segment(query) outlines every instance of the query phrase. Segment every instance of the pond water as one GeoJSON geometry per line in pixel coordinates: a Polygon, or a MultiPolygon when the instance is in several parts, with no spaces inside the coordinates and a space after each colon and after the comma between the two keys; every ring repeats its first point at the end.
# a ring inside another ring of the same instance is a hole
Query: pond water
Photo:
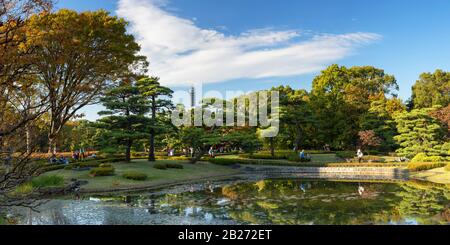
{"type": "Polygon", "coordinates": [[[450,191],[447,187],[425,182],[407,181],[388,183],[328,181],[300,179],[264,179],[251,181],[234,180],[181,186],[157,191],[128,194],[121,194],[97,196],[88,196],[77,199],[69,197],[64,199],[54,199],[40,207],[39,213],[21,209],[13,213],[19,224],[217,224],[450,224],[450,191]]]}

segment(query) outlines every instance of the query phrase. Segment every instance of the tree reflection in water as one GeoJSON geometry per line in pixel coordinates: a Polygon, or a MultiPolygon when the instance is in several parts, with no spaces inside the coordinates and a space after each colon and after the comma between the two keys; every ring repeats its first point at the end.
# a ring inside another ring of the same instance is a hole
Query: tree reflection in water
{"type": "Polygon", "coordinates": [[[391,183],[326,181],[287,179],[267,179],[254,182],[235,183],[231,182],[216,188],[207,188],[193,192],[187,191],[161,194],[147,193],[137,195],[96,197],[94,202],[87,200],[55,200],[45,213],[34,214],[33,223],[68,224],[216,224],[380,224],[448,224],[450,215],[450,190],[446,186],[414,181],[391,183]],[[361,187],[365,190],[360,193],[361,187]]]}

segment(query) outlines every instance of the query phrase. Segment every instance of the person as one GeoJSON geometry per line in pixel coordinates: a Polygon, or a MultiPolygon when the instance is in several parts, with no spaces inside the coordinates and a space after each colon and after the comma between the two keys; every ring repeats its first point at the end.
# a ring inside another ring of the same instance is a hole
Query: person
{"type": "Polygon", "coordinates": [[[300,155],[299,155],[302,160],[305,159],[305,154],[303,149],[300,153],[300,155]]]}
{"type": "Polygon", "coordinates": [[[213,158],[214,158],[214,151],[212,146],[211,146],[208,152],[209,156],[213,158]]]}
{"type": "Polygon", "coordinates": [[[49,160],[51,164],[54,164],[58,162],[58,160],[55,155],[56,154],[52,154],[51,158],[49,160]]]}
{"type": "Polygon", "coordinates": [[[69,162],[67,158],[63,156],[60,156],[59,160],[58,158],[58,162],[59,164],[63,164],[67,165],[69,162]]]}
{"type": "Polygon", "coordinates": [[[80,149],[79,153],[80,152],[79,156],[81,160],[84,160],[85,156],[85,152],[84,148],[80,148],[80,149]]]}
{"type": "Polygon", "coordinates": [[[302,184],[300,184],[300,190],[304,192],[305,194],[306,190],[305,186],[302,182],[302,184]]]}
{"type": "Polygon", "coordinates": [[[360,148],[359,150],[358,148],[357,153],[358,162],[361,163],[363,157],[363,153],[360,148]]]}
{"type": "Polygon", "coordinates": [[[169,152],[169,156],[174,156],[174,149],[170,149],[169,152]]]}
{"type": "Polygon", "coordinates": [[[312,159],[311,155],[308,153],[306,155],[306,160],[311,161],[312,159]]]}
{"type": "Polygon", "coordinates": [[[365,190],[363,186],[359,185],[358,190],[359,195],[361,195],[362,196],[365,190]]]}

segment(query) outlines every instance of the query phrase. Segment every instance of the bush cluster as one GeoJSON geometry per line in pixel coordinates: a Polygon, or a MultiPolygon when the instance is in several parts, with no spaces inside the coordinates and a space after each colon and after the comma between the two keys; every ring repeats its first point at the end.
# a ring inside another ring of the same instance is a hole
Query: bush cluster
{"type": "Polygon", "coordinates": [[[90,170],[89,174],[93,177],[102,176],[110,176],[114,175],[115,171],[116,170],[112,167],[97,167],[99,168],[94,168],[90,170]]]}
{"type": "Polygon", "coordinates": [[[40,176],[32,179],[31,182],[32,186],[36,188],[49,187],[53,187],[62,186],[64,182],[64,178],[58,175],[50,175],[48,176],[40,176]]]}
{"type": "Polygon", "coordinates": [[[66,165],[58,164],[46,164],[44,165],[40,168],[40,169],[42,173],[53,171],[57,170],[64,169],[66,165]]]}
{"type": "Polygon", "coordinates": [[[450,163],[448,163],[445,167],[446,172],[447,171],[450,171],[450,163]]]}
{"type": "Polygon", "coordinates": [[[122,174],[122,177],[127,179],[139,181],[143,181],[147,179],[149,177],[146,174],[134,171],[129,171],[122,174]]]}
{"type": "Polygon", "coordinates": [[[164,170],[169,168],[178,169],[183,169],[183,165],[175,163],[155,163],[153,167],[157,169],[164,170]]]}
{"type": "Polygon", "coordinates": [[[422,171],[437,168],[443,167],[447,165],[447,163],[439,162],[410,162],[409,164],[408,162],[407,168],[412,171],[422,171]]]}
{"type": "Polygon", "coordinates": [[[446,158],[442,156],[428,156],[424,153],[418,153],[412,160],[411,158],[411,162],[442,162],[446,161],[446,158]]]}

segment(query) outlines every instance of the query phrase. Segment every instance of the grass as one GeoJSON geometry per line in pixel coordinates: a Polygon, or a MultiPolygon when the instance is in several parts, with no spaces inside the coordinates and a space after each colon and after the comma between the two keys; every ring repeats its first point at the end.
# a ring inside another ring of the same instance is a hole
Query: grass
{"type": "Polygon", "coordinates": [[[436,169],[425,170],[427,171],[416,172],[411,175],[411,177],[432,182],[444,184],[450,184],[450,171],[446,171],[445,168],[434,168],[436,169]]]}
{"type": "Polygon", "coordinates": [[[186,161],[161,160],[151,163],[145,160],[135,160],[130,163],[113,163],[112,165],[115,169],[115,176],[103,176],[94,178],[89,176],[89,171],[58,170],[46,173],[43,175],[58,175],[63,177],[67,181],[74,178],[80,180],[87,180],[88,184],[82,186],[82,189],[88,191],[116,189],[149,186],[154,186],[158,185],[209,177],[238,173],[238,170],[235,170],[228,167],[220,166],[204,162],[200,162],[195,164],[190,164],[186,161]],[[124,178],[123,174],[131,171],[143,173],[143,174],[147,175],[147,179],[143,181],[136,181],[124,178]],[[162,170],[156,169],[152,166],[159,163],[175,163],[183,165],[183,169],[170,169],[162,170]]]}
{"type": "Polygon", "coordinates": [[[36,188],[41,187],[62,187],[64,183],[64,178],[60,176],[56,175],[43,175],[45,176],[40,176],[33,179],[32,180],[31,182],[32,186],[36,188]]]}

